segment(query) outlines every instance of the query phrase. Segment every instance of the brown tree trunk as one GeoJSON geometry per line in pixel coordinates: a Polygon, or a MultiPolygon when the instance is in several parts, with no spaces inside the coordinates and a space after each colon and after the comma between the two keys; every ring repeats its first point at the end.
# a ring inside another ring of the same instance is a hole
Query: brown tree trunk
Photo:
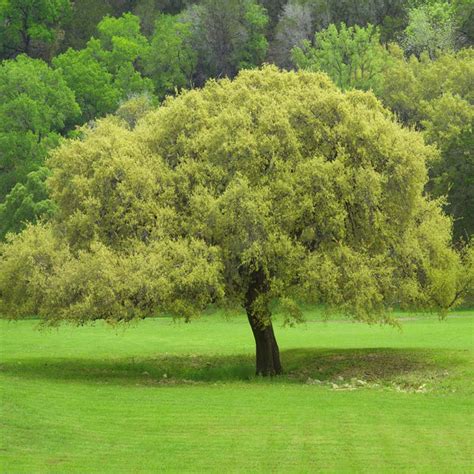
{"type": "Polygon", "coordinates": [[[249,322],[251,326],[256,344],[256,375],[265,376],[270,376],[277,375],[282,373],[282,368],[280,360],[279,349],[276,340],[271,322],[264,326],[251,315],[248,315],[249,322]]]}
{"type": "Polygon", "coordinates": [[[256,345],[256,375],[265,376],[274,376],[282,373],[282,368],[280,360],[279,350],[274,333],[269,309],[266,306],[263,310],[260,303],[258,306],[260,309],[256,308],[254,304],[258,297],[268,291],[268,284],[262,271],[252,273],[251,280],[247,292],[245,306],[248,318],[254,337],[256,345]]]}

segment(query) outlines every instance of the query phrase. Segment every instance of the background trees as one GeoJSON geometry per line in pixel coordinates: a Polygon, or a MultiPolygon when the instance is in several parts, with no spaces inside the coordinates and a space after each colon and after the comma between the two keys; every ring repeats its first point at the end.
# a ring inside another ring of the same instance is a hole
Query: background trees
{"type": "Polygon", "coordinates": [[[22,52],[33,57],[50,58],[58,48],[64,33],[62,27],[70,12],[71,4],[70,0],[3,0],[0,4],[0,57],[11,58],[22,52]]]}
{"type": "Polygon", "coordinates": [[[424,132],[426,140],[437,145],[441,151],[441,158],[431,164],[431,178],[427,189],[436,196],[447,196],[446,210],[454,217],[454,238],[467,240],[474,232],[474,192],[473,179],[474,175],[473,142],[473,106],[472,79],[474,75],[474,56],[472,50],[464,50],[457,53],[447,53],[440,55],[436,61],[432,61],[426,54],[419,59],[413,56],[406,60],[400,52],[392,48],[392,60],[384,73],[383,87],[379,91],[379,95],[387,106],[391,108],[406,125],[414,126],[424,132]]]}
{"type": "Polygon", "coordinates": [[[16,233],[22,230],[28,222],[33,223],[40,217],[44,218],[52,216],[55,210],[55,206],[53,202],[49,197],[45,182],[50,173],[47,167],[42,166],[27,174],[25,178],[21,181],[17,182],[13,188],[5,198],[4,202],[0,204],[0,238],[3,239],[9,231],[16,233]]]}
{"type": "Polygon", "coordinates": [[[90,39],[85,49],[79,50],[71,49],[53,59],[53,66],[61,71],[69,87],[74,91],[82,112],[82,122],[113,112],[117,109],[119,102],[134,94],[153,91],[153,84],[151,80],[142,76],[139,66],[143,57],[147,55],[149,45],[147,40],[140,32],[139,18],[128,13],[119,18],[106,17],[98,24],[98,37],[90,39]]]}
{"type": "Polygon", "coordinates": [[[442,310],[455,302],[462,272],[457,254],[450,247],[450,220],[442,214],[438,204],[422,195],[427,176],[425,163],[437,157],[434,148],[424,144],[420,134],[400,127],[372,95],[357,91],[341,92],[323,75],[303,72],[286,74],[270,67],[241,73],[235,80],[211,81],[202,89],[184,93],[143,117],[134,128],[118,118],[108,118],[83,131],[85,137],[67,142],[52,153],[49,186],[58,210],[50,224],[33,225],[0,249],[0,289],[2,309],[6,315],[40,314],[49,325],[66,319],[79,325],[98,318],[113,322],[153,315],[157,310],[190,318],[212,302],[245,307],[257,347],[257,374],[270,375],[282,371],[271,321],[273,301],[279,301],[289,320],[300,318],[299,302],[316,301],[366,322],[390,322],[389,311],[395,304],[442,310]]]}
{"type": "Polygon", "coordinates": [[[453,51],[456,40],[456,29],[453,6],[447,2],[441,1],[436,2],[430,2],[409,10],[408,14],[409,18],[408,24],[404,32],[403,44],[407,54],[414,54],[419,56],[423,52],[427,52],[433,59],[439,51],[453,51]]]}
{"type": "Polygon", "coordinates": [[[53,70],[41,60],[21,55],[14,60],[2,63],[0,70],[0,95],[2,99],[0,106],[0,154],[1,158],[0,193],[0,200],[3,200],[17,182],[22,182],[28,173],[42,165],[46,150],[57,143],[60,135],[74,124],[80,113],[79,107],[75,101],[74,94],[68,87],[60,72],[53,70]]]}
{"type": "Polygon", "coordinates": [[[314,48],[307,39],[302,41],[301,47],[295,47],[292,52],[294,62],[297,67],[309,70],[326,72],[341,89],[356,88],[364,90],[376,89],[382,79],[382,73],[387,63],[387,53],[381,45],[379,32],[371,25],[364,28],[358,26],[348,27],[342,22],[338,28],[334,25],[330,25],[327,29],[316,33],[314,40],[314,48]]]}
{"type": "Polygon", "coordinates": [[[0,239],[9,231],[18,231],[22,229],[25,221],[33,221],[40,215],[49,214],[53,207],[47,197],[44,182],[48,171],[42,168],[48,150],[57,145],[61,135],[71,128],[80,115],[80,109],[75,100],[74,94],[67,86],[60,72],[52,70],[43,60],[29,58],[25,55],[20,55],[14,60],[3,62],[0,68],[0,95],[2,99],[0,109],[0,239]]]}
{"type": "Polygon", "coordinates": [[[268,44],[264,34],[268,20],[265,10],[253,0],[206,0],[193,7],[187,13],[188,19],[193,25],[194,34],[193,43],[197,49],[199,61],[197,76],[197,84],[202,84],[204,80],[210,77],[233,77],[239,69],[259,66],[263,61],[267,51],[268,44]]]}
{"type": "Polygon", "coordinates": [[[314,35],[314,27],[313,12],[309,5],[291,2],[288,2],[285,6],[282,12],[277,26],[276,27],[273,40],[270,46],[270,58],[279,66],[289,69],[295,64],[292,60],[291,53],[292,49],[302,45],[304,41],[310,41],[314,35]]]}
{"type": "Polygon", "coordinates": [[[156,20],[154,33],[145,60],[145,70],[148,76],[154,81],[155,91],[159,98],[164,98],[166,94],[171,94],[177,89],[193,86],[193,77],[197,63],[197,53],[191,45],[192,31],[192,25],[180,16],[162,15],[156,20]]]}

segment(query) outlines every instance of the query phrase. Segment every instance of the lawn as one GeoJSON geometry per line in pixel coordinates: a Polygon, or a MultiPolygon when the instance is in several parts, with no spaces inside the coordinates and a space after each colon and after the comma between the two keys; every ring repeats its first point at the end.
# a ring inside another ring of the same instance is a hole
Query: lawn
{"type": "Polygon", "coordinates": [[[286,375],[272,380],[253,378],[253,339],[244,315],[227,318],[217,313],[187,324],[169,319],[149,319],[125,329],[97,326],[37,331],[38,321],[0,322],[1,340],[0,355],[1,405],[0,470],[5,473],[178,472],[407,472],[466,473],[474,471],[473,448],[473,353],[474,311],[457,312],[444,321],[425,315],[403,315],[402,329],[356,324],[341,320],[323,322],[317,310],[307,313],[307,323],[290,329],[275,324],[286,375]]]}

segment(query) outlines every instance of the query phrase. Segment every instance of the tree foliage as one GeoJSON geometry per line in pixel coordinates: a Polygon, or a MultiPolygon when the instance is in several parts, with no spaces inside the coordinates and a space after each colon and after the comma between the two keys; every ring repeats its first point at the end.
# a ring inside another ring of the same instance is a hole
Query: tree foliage
{"type": "Polygon", "coordinates": [[[379,95],[387,106],[391,108],[405,124],[423,130],[427,141],[435,144],[441,149],[441,158],[432,164],[428,189],[436,196],[447,196],[446,210],[454,217],[454,234],[457,239],[462,238],[467,241],[474,232],[474,172],[473,139],[474,97],[471,80],[474,76],[474,53],[472,49],[463,50],[456,53],[445,53],[433,62],[426,53],[419,59],[412,55],[409,59],[404,58],[399,49],[392,47],[392,61],[384,74],[383,85],[379,91],[379,95]]]}
{"type": "Polygon", "coordinates": [[[309,6],[312,12],[315,32],[326,28],[331,24],[337,24],[344,23],[349,26],[359,25],[364,27],[370,24],[377,26],[381,31],[384,41],[388,41],[393,40],[398,32],[402,30],[406,23],[407,16],[405,11],[407,2],[404,0],[361,0],[357,1],[347,0],[290,0],[289,4],[293,4],[297,3],[309,6]]]}
{"type": "Polygon", "coordinates": [[[47,150],[57,144],[60,133],[68,129],[78,117],[80,110],[75,100],[73,92],[68,88],[60,72],[52,70],[43,60],[29,58],[25,55],[20,55],[14,60],[4,61],[0,67],[0,95],[2,99],[0,107],[0,202],[4,200],[15,184],[24,180],[28,173],[42,165],[47,150]]]}
{"type": "Polygon", "coordinates": [[[31,171],[23,182],[18,182],[6,197],[4,202],[0,204],[0,240],[3,240],[8,232],[12,232],[16,233],[20,231],[25,227],[27,223],[34,223],[40,218],[49,217],[53,215],[55,208],[54,204],[49,198],[47,189],[45,183],[46,178],[49,176],[49,170],[45,167],[41,167],[34,171],[31,171]]]}
{"type": "Polygon", "coordinates": [[[138,67],[143,56],[147,55],[148,45],[147,39],[140,33],[139,18],[131,14],[125,14],[119,18],[105,17],[98,25],[98,38],[90,38],[85,49],[79,50],[71,49],[53,59],[54,68],[60,69],[70,88],[74,91],[82,112],[82,122],[116,111],[120,101],[132,95],[153,91],[153,85],[150,79],[143,77],[138,67]]]}
{"type": "Polygon", "coordinates": [[[364,90],[377,88],[387,61],[387,53],[380,43],[380,35],[376,28],[370,25],[365,28],[357,26],[348,27],[342,22],[339,28],[332,24],[325,30],[316,33],[314,40],[314,46],[307,40],[302,41],[301,47],[295,47],[292,52],[294,64],[299,68],[315,71],[325,71],[341,89],[356,88],[364,90]]]}
{"type": "Polygon", "coordinates": [[[177,89],[191,86],[197,63],[197,52],[192,48],[191,41],[191,25],[178,16],[162,15],[156,20],[155,29],[151,43],[145,62],[145,70],[148,76],[154,81],[156,95],[161,98],[177,89]]]}
{"type": "Polygon", "coordinates": [[[200,4],[193,7],[186,13],[187,20],[193,24],[193,44],[198,52],[199,68],[197,82],[202,84],[208,77],[233,77],[241,68],[250,68],[260,65],[265,58],[268,46],[268,42],[264,34],[268,20],[265,10],[254,0],[203,0],[200,4]]]}
{"type": "Polygon", "coordinates": [[[0,4],[0,58],[12,58],[19,54],[24,53],[36,57],[49,58],[63,32],[61,27],[70,10],[71,4],[70,0],[3,0],[0,4]]]}
{"type": "Polygon", "coordinates": [[[452,2],[455,14],[456,36],[457,45],[462,47],[465,46],[474,46],[474,3],[470,0],[453,0],[452,2]]]}
{"type": "Polygon", "coordinates": [[[310,41],[314,36],[314,27],[313,12],[309,5],[289,2],[285,5],[276,28],[273,40],[270,47],[270,57],[276,65],[289,69],[294,66],[291,55],[291,50],[295,47],[300,47],[305,40],[310,41]]]}
{"type": "Polygon", "coordinates": [[[214,301],[245,306],[257,344],[257,371],[266,375],[281,371],[271,320],[272,301],[279,300],[290,319],[299,318],[299,302],[313,300],[367,322],[390,321],[389,310],[396,305],[443,310],[455,302],[461,270],[459,256],[450,248],[451,224],[437,202],[428,200],[422,193],[427,178],[426,163],[436,159],[435,148],[425,145],[420,134],[400,127],[372,94],[358,91],[341,92],[323,75],[305,72],[285,74],[271,67],[243,72],[234,80],[210,81],[203,89],[186,92],[143,117],[133,129],[116,117],[101,120],[92,128],[85,128],[81,139],[72,140],[55,150],[49,163],[53,173],[48,183],[58,210],[51,224],[29,227],[0,248],[0,287],[1,311],[7,315],[39,314],[49,325],[65,320],[78,324],[101,318],[113,323],[164,311],[189,318],[214,301]]]}
{"type": "Polygon", "coordinates": [[[449,2],[441,1],[424,3],[414,8],[410,9],[408,13],[409,21],[404,33],[403,43],[405,50],[408,55],[414,54],[418,56],[423,52],[427,52],[432,59],[441,51],[453,51],[456,41],[456,29],[454,13],[454,8],[449,2]]]}

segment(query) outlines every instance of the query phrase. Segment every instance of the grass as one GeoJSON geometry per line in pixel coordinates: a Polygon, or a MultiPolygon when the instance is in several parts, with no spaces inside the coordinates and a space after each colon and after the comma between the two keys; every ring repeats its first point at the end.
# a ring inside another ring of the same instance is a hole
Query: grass
{"type": "Polygon", "coordinates": [[[188,325],[167,319],[150,319],[124,330],[102,326],[36,331],[37,321],[0,322],[0,361],[1,405],[0,470],[5,473],[176,472],[437,472],[461,473],[473,472],[473,345],[474,311],[459,312],[442,321],[425,315],[405,316],[401,330],[339,321],[322,322],[318,311],[308,312],[307,323],[291,329],[275,325],[286,375],[272,380],[254,378],[253,338],[243,315],[226,319],[219,314],[208,315],[188,325]]]}

